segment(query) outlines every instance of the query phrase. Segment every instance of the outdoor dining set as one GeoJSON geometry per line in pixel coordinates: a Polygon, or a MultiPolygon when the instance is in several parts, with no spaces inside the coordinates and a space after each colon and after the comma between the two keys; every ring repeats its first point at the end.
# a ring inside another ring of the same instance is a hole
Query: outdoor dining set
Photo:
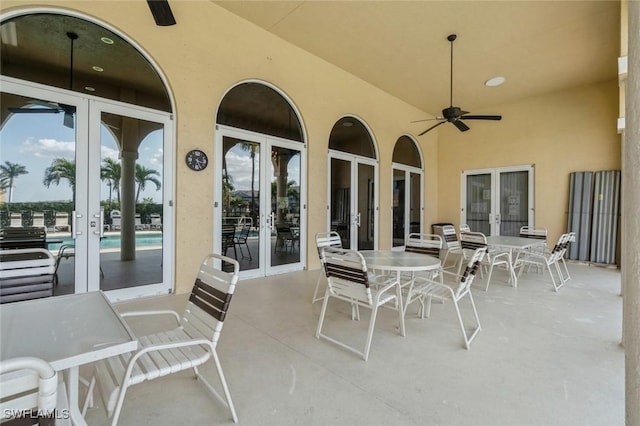
{"type": "Polygon", "coordinates": [[[538,274],[547,271],[556,292],[571,278],[563,257],[568,247],[575,238],[573,233],[562,234],[551,249],[547,248],[547,232],[545,228],[521,227],[519,236],[486,236],[480,232],[473,232],[463,224],[459,233],[451,224],[442,228],[442,235],[413,233],[408,236],[404,251],[371,250],[361,251],[343,248],[340,235],[335,232],[316,234],[316,243],[322,266],[321,274],[318,278],[311,303],[323,301],[315,337],[325,339],[359,355],[366,361],[369,357],[374,328],[379,308],[386,307],[397,311],[399,333],[405,337],[405,319],[410,305],[418,302],[418,313],[421,318],[429,317],[432,301],[442,302],[451,301],[456,313],[466,349],[470,349],[471,342],[476,338],[481,329],[480,320],[471,290],[476,274],[487,274],[484,291],[488,291],[495,267],[508,271],[508,280],[515,289],[522,273],[534,269],[538,274]],[[372,310],[364,348],[357,348],[328,334],[325,330],[325,318],[330,298],[350,303],[352,319],[360,319],[359,307],[372,310]],[[469,330],[463,319],[460,303],[466,297],[469,301],[473,316],[473,326],[469,330]],[[327,283],[323,297],[319,292],[323,276],[327,283]],[[446,264],[449,258],[455,258],[454,263],[446,264]],[[444,240],[448,245],[443,249],[444,240]]]}
{"type": "MultiPolygon", "coordinates": [[[[180,371],[191,370],[203,384],[229,411],[235,423],[238,418],[216,349],[239,277],[239,261],[219,254],[210,254],[202,261],[183,314],[166,310],[118,312],[102,291],[6,303],[0,311],[1,342],[0,349],[0,406],[3,420],[20,420],[27,416],[41,417],[56,424],[84,425],[86,411],[93,403],[94,392],[100,394],[109,419],[115,425],[120,417],[129,387],[180,371]],[[128,317],[162,315],[175,318],[176,328],[144,336],[136,336],[126,321],[128,317]],[[205,378],[198,367],[212,360],[219,380],[215,386],[205,378]],[[92,372],[84,378],[80,374],[81,366],[92,372]]],[[[486,275],[485,292],[496,269],[506,270],[511,287],[516,287],[522,274],[548,272],[556,292],[570,279],[563,255],[573,238],[573,234],[563,234],[551,249],[547,248],[546,229],[523,227],[518,237],[489,236],[463,228],[459,233],[453,226],[445,226],[442,235],[413,233],[409,235],[403,251],[385,250],[357,250],[344,248],[338,232],[317,233],[315,239],[321,267],[310,304],[323,301],[314,335],[356,354],[366,361],[369,357],[376,320],[381,308],[392,309],[400,336],[406,336],[405,319],[414,305],[421,319],[430,316],[432,302],[449,303],[454,307],[466,350],[482,330],[479,316],[471,286],[478,274],[486,275]],[[355,346],[336,328],[361,319],[361,309],[371,310],[364,346],[355,346]],[[350,317],[327,320],[329,301],[340,300],[350,313],[350,317]],[[462,315],[462,301],[467,299],[471,309],[473,326],[469,327],[462,315]]],[[[0,271],[0,280],[5,280],[10,262],[2,261],[0,271]]]]}

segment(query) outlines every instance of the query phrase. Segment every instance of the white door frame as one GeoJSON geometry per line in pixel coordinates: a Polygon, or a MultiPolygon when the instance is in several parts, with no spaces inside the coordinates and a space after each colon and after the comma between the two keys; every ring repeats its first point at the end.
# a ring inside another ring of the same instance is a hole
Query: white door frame
{"type": "MultiPolygon", "coordinates": [[[[420,228],[419,232],[423,234],[424,224],[424,171],[420,168],[415,167],[404,164],[396,163],[392,163],[392,171],[391,198],[389,199],[393,200],[393,186],[394,170],[398,170],[405,173],[405,182],[409,182],[405,187],[405,198],[404,237],[405,243],[410,232],[410,215],[411,195],[412,191],[411,184],[411,173],[418,174],[420,183],[420,199],[419,203],[420,209],[420,228]]],[[[405,245],[393,247],[393,204],[391,207],[391,250],[404,251],[405,245]]]]}
{"type": "MultiPolygon", "coordinates": [[[[174,194],[173,177],[175,166],[172,145],[174,131],[172,115],[165,112],[161,112],[138,106],[134,106],[111,100],[96,100],[90,99],[89,104],[90,121],[89,134],[90,145],[89,150],[90,164],[100,164],[101,158],[101,117],[102,112],[161,124],[163,129],[163,143],[162,194],[163,213],[162,244],[162,265],[163,275],[162,282],[143,286],[135,286],[114,290],[107,292],[109,299],[113,301],[124,300],[156,294],[164,294],[172,292],[174,288],[173,270],[174,242],[174,216],[173,201],[174,194]]],[[[100,167],[89,167],[89,195],[88,199],[89,213],[93,221],[98,220],[102,222],[100,208],[100,167]]],[[[94,228],[90,229],[90,234],[88,251],[89,257],[88,262],[92,265],[100,264],[100,237],[103,232],[103,227],[99,227],[97,232],[94,228]]],[[[93,279],[89,280],[88,291],[96,291],[100,289],[100,273],[99,268],[93,268],[93,279]]]]}
{"type": "Polygon", "coordinates": [[[75,217],[71,218],[74,224],[75,266],[75,293],[98,290],[100,286],[100,239],[100,232],[93,234],[99,228],[91,226],[91,222],[99,221],[100,201],[100,111],[106,111],[164,123],[163,192],[163,282],[107,292],[107,296],[112,300],[122,300],[157,294],[165,294],[172,291],[174,282],[173,223],[173,175],[175,170],[172,143],[174,136],[173,122],[169,113],[162,112],[95,97],[90,95],[47,86],[41,84],[0,76],[2,92],[67,104],[76,107],[76,128],[75,151],[76,175],[76,194],[75,217]],[[97,167],[89,166],[98,163],[97,167]]]}
{"type": "Polygon", "coordinates": [[[489,220],[491,232],[490,235],[499,235],[500,231],[500,182],[499,178],[501,173],[510,172],[528,172],[528,222],[529,226],[535,226],[534,219],[535,208],[534,203],[534,165],[520,165],[514,166],[469,170],[462,171],[461,180],[461,192],[460,204],[461,208],[460,219],[460,224],[467,224],[467,214],[466,210],[467,198],[467,176],[487,174],[491,175],[491,199],[489,216],[489,220]]]}
{"type": "MultiPolygon", "coordinates": [[[[225,136],[260,144],[259,161],[260,166],[259,174],[260,189],[258,187],[260,212],[259,225],[260,229],[259,256],[259,268],[240,272],[240,277],[244,279],[266,276],[301,270],[306,267],[306,249],[307,225],[306,163],[306,144],[302,142],[289,140],[242,129],[216,124],[216,140],[214,165],[216,171],[215,175],[218,182],[214,187],[214,200],[222,200],[222,184],[223,144],[225,136]],[[273,146],[281,147],[301,152],[300,164],[300,234],[299,238],[300,256],[300,262],[271,266],[271,238],[272,224],[270,219],[271,207],[271,174],[271,150],[273,146]]],[[[222,223],[223,211],[220,201],[214,201],[214,233],[213,246],[215,252],[220,253],[222,243],[218,225],[222,223]]]]}
{"type": "MultiPolygon", "coordinates": [[[[350,214],[350,221],[351,225],[362,223],[361,212],[357,213],[361,215],[358,222],[358,215],[355,213],[358,209],[358,197],[354,195],[359,193],[358,182],[358,165],[361,164],[369,165],[374,167],[374,222],[374,249],[378,250],[379,220],[379,206],[378,202],[379,182],[378,160],[344,152],[330,149],[328,157],[327,192],[327,230],[331,230],[331,161],[333,158],[345,161],[350,162],[351,166],[351,178],[350,214]]],[[[350,227],[350,245],[351,249],[358,249],[358,226],[351,226],[350,227]]]]}

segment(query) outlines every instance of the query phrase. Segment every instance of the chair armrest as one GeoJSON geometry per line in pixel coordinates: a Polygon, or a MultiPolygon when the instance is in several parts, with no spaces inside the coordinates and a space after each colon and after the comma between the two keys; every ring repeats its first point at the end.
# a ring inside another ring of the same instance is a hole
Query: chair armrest
{"type": "Polygon", "coordinates": [[[180,321],[180,315],[176,312],[172,310],[146,310],[144,311],[129,311],[120,313],[120,316],[124,318],[125,317],[143,316],[158,315],[173,315],[179,325],[180,321]]]}

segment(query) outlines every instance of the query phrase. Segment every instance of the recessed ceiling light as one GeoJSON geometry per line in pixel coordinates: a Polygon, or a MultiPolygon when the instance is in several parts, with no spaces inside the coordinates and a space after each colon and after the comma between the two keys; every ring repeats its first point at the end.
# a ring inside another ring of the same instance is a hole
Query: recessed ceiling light
{"type": "Polygon", "coordinates": [[[99,72],[103,72],[105,70],[102,67],[98,66],[94,66],[91,68],[95,71],[99,72]]]}
{"type": "Polygon", "coordinates": [[[96,91],[95,90],[95,88],[88,86],[87,85],[84,89],[87,91],[92,92],[96,91]]]}
{"type": "Polygon", "coordinates": [[[111,38],[105,37],[101,37],[101,41],[105,43],[110,45],[114,44],[114,42],[111,38]]]}
{"type": "Polygon", "coordinates": [[[485,85],[489,87],[493,87],[501,85],[505,82],[506,78],[501,76],[497,76],[490,79],[485,82],[485,85]]]}

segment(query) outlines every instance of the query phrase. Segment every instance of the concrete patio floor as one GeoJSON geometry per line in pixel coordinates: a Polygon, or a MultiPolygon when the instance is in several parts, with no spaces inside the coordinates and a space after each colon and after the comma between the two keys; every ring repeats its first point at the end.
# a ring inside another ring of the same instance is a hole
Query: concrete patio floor
{"type": "MultiPolygon", "coordinates": [[[[577,425],[624,425],[624,350],[620,344],[622,315],[619,270],[570,263],[571,281],[556,294],[547,275],[523,274],[517,289],[507,285],[505,271],[495,273],[487,294],[480,279],[473,291],[483,328],[469,350],[465,350],[452,303],[433,305],[430,319],[419,320],[413,305],[407,314],[407,337],[397,334],[395,311],[383,310],[379,315],[368,362],[324,340],[316,340],[315,334],[321,303],[309,304],[319,270],[241,281],[235,293],[218,350],[241,425],[577,425]]],[[[119,425],[190,425],[233,424],[229,412],[188,371],[134,386],[129,390],[119,425]]],[[[369,314],[362,311],[362,321],[351,321],[349,305],[332,301],[325,325],[336,332],[339,326],[348,340],[364,343],[369,314]]],[[[187,295],[179,294],[120,303],[118,310],[175,308],[182,311],[187,295]]],[[[173,324],[147,318],[128,321],[137,335],[142,335],[173,324]]],[[[87,420],[90,425],[109,425],[98,391],[94,407],[88,410],[87,420]]],[[[216,370],[208,366],[202,370],[212,378],[216,370]]],[[[463,314],[469,314],[469,305],[463,304],[463,314]]],[[[81,372],[86,378],[90,373],[88,367],[81,372]]]]}

